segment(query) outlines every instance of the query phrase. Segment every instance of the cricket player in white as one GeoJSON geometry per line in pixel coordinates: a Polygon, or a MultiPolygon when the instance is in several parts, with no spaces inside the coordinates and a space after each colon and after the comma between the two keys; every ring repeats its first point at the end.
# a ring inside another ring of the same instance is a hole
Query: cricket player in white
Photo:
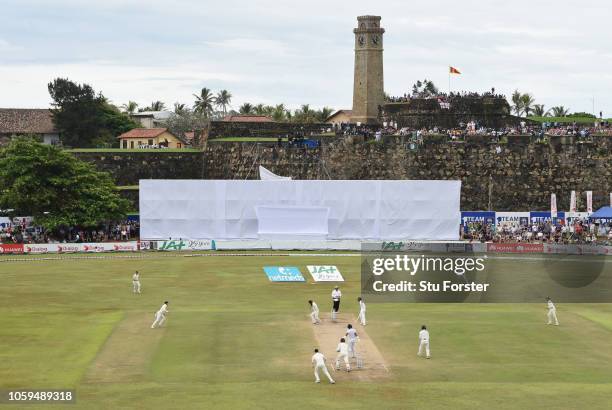
{"type": "Polygon", "coordinates": [[[312,357],[312,363],[314,367],[315,382],[320,383],[319,371],[320,369],[323,373],[329,380],[331,384],[335,384],[335,382],[332,378],[326,366],[326,359],[324,355],[320,353],[318,349],[314,349],[314,354],[312,357]]]}
{"type": "Polygon", "coordinates": [[[351,324],[348,324],[347,329],[346,335],[348,339],[348,351],[350,355],[351,359],[356,357],[356,353],[355,346],[358,340],[358,335],[356,331],[352,326],[351,324]]]}
{"type": "Polygon", "coordinates": [[[155,319],[152,325],[151,324],[151,328],[159,327],[160,326],[164,323],[166,319],[166,315],[169,311],[168,310],[168,301],[165,301],[163,305],[160,308],[155,314],[155,319]]]}
{"type": "Polygon", "coordinates": [[[554,323],[557,327],[559,324],[556,314],[556,308],[552,301],[550,297],[547,297],[547,310],[548,308],[547,318],[548,320],[547,325],[551,325],[554,320],[554,323]]]}
{"type": "Polygon", "coordinates": [[[348,346],[345,340],[345,338],[341,338],[336,350],[338,353],[336,360],[336,369],[340,371],[340,361],[343,360],[345,364],[347,372],[350,372],[350,365],[348,353],[348,346]]]}
{"type": "Polygon", "coordinates": [[[140,294],[141,292],[141,286],[139,278],[139,274],[140,275],[138,271],[135,271],[132,278],[133,284],[133,293],[137,293],[140,294]]]}
{"type": "Polygon", "coordinates": [[[332,292],[331,295],[333,304],[332,309],[332,320],[336,321],[336,315],[339,310],[340,304],[340,300],[342,295],[340,290],[338,286],[336,286],[332,292]]]}
{"type": "Polygon", "coordinates": [[[314,301],[310,300],[307,302],[310,304],[311,308],[311,312],[310,314],[312,321],[313,324],[320,324],[319,313],[319,309],[317,305],[314,301]]]}
{"type": "Polygon", "coordinates": [[[421,356],[423,348],[425,349],[426,354],[426,358],[429,359],[430,358],[429,337],[429,333],[425,325],[423,325],[419,333],[419,343],[418,356],[421,356]]]}
{"type": "Polygon", "coordinates": [[[360,321],[361,326],[366,326],[366,306],[362,298],[358,296],[358,299],[360,310],[358,317],[359,322],[360,321]]]}

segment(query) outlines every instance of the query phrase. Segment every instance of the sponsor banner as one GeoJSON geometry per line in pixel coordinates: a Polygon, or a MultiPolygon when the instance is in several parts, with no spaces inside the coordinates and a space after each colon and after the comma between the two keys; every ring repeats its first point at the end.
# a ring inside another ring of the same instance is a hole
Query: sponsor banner
{"type": "Polygon", "coordinates": [[[307,268],[310,274],[315,282],[343,282],[344,280],[340,272],[336,266],[328,265],[323,266],[317,265],[308,265],[307,268]]]}
{"type": "Polygon", "coordinates": [[[492,211],[461,211],[461,224],[464,225],[467,223],[473,223],[475,222],[480,223],[495,224],[495,219],[496,213],[492,211]]]}
{"type": "Polygon", "coordinates": [[[57,244],[57,252],[60,253],[71,253],[82,252],[83,248],[82,244],[74,243],[63,243],[61,244],[57,244]]]}
{"type": "Polygon", "coordinates": [[[7,217],[0,217],[0,228],[7,228],[12,225],[11,219],[7,217]]]}
{"type": "Polygon", "coordinates": [[[23,245],[23,253],[33,254],[56,253],[67,253],[90,252],[134,252],[139,250],[139,244],[136,240],[131,242],[118,242],[96,243],[62,243],[40,244],[27,244],[23,245]]]}
{"type": "Polygon", "coordinates": [[[587,220],[589,215],[588,212],[566,212],[565,215],[565,219],[567,224],[571,224],[575,222],[577,220],[587,220]]]}
{"type": "Polygon", "coordinates": [[[156,249],[157,243],[156,241],[139,241],[138,244],[139,249],[142,250],[151,250],[156,249]]]}
{"type": "Polygon", "coordinates": [[[15,254],[20,254],[24,253],[24,248],[23,244],[0,244],[0,253],[6,254],[10,253],[15,254]]]}
{"type": "Polygon", "coordinates": [[[121,252],[135,252],[139,250],[139,244],[136,240],[132,242],[121,242],[106,244],[105,242],[105,245],[110,245],[105,248],[105,251],[110,250],[110,251],[121,252]],[[111,245],[113,249],[108,249],[111,245]]]}
{"type": "Polygon", "coordinates": [[[60,244],[24,244],[24,252],[30,254],[58,253],[60,244]]]}
{"type": "Polygon", "coordinates": [[[510,253],[544,253],[544,248],[543,244],[539,243],[487,243],[487,252],[510,253]]]}
{"type": "Polygon", "coordinates": [[[590,213],[594,212],[593,211],[593,206],[592,191],[586,191],[587,208],[587,212],[590,213]]]}
{"type": "Polygon", "coordinates": [[[466,252],[479,253],[483,253],[487,252],[487,243],[479,242],[474,242],[466,244],[466,252]]]}
{"type": "Polygon", "coordinates": [[[306,282],[300,271],[297,267],[273,266],[266,266],[264,270],[268,278],[272,282],[306,282]]]}
{"type": "Polygon", "coordinates": [[[531,211],[530,214],[530,223],[544,223],[551,222],[555,225],[563,224],[565,219],[565,214],[563,211],[557,212],[557,217],[552,217],[550,211],[531,211]]]}
{"type": "Polygon", "coordinates": [[[577,206],[576,191],[571,191],[570,204],[570,212],[576,212],[577,210],[577,206]]]}
{"type": "Polygon", "coordinates": [[[208,240],[199,240],[176,240],[160,241],[156,241],[157,250],[166,251],[185,251],[208,250],[214,250],[215,248],[214,241],[208,240]]]}
{"type": "Polygon", "coordinates": [[[570,244],[566,245],[562,244],[544,244],[544,252],[554,254],[564,254],[587,255],[612,255],[612,246],[594,245],[578,245],[570,244]]]}
{"type": "Polygon", "coordinates": [[[498,227],[511,226],[525,226],[529,225],[530,216],[530,212],[496,212],[495,215],[496,224],[498,227]]]}
{"type": "Polygon", "coordinates": [[[553,217],[557,217],[557,207],[556,194],[552,193],[551,194],[551,216],[553,217]]]}

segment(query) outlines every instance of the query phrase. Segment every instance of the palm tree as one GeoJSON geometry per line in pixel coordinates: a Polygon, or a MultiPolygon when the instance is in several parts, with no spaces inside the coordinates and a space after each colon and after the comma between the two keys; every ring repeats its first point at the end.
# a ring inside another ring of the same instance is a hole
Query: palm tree
{"type": "Polygon", "coordinates": [[[242,106],[240,106],[239,111],[240,114],[252,114],[253,112],[253,105],[247,102],[247,103],[242,104],[242,106]]]}
{"type": "Polygon", "coordinates": [[[534,99],[530,94],[526,93],[522,94],[520,98],[525,116],[529,116],[530,110],[531,112],[531,107],[533,104],[535,100],[534,99]]]}
{"type": "Polygon", "coordinates": [[[544,104],[536,104],[534,105],[533,114],[534,116],[541,117],[545,116],[549,113],[546,112],[544,104]]]}
{"type": "Polygon", "coordinates": [[[512,108],[517,116],[520,116],[523,110],[523,106],[522,97],[521,93],[517,90],[515,90],[512,95],[512,101],[513,105],[512,108]]]}
{"type": "Polygon", "coordinates": [[[138,104],[136,102],[132,101],[128,101],[128,103],[127,104],[123,104],[121,107],[125,113],[129,114],[133,114],[137,109],[138,108],[138,104]]]}
{"type": "Polygon", "coordinates": [[[253,107],[253,110],[256,115],[265,115],[265,105],[260,103],[253,107]]]}
{"type": "Polygon", "coordinates": [[[570,110],[565,108],[564,106],[556,106],[551,108],[552,113],[553,117],[564,117],[568,115],[570,110]]]}
{"type": "Polygon", "coordinates": [[[158,100],[151,103],[150,110],[153,111],[163,111],[165,108],[165,103],[162,102],[158,100]]]}
{"type": "MultiPolygon", "coordinates": [[[[301,122],[314,122],[316,112],[310,108],[309,104],[303,104],[299,110],[299,114],[301,122]]],[[[296,116],[298,116],[297,114],[296,112],[296,116]]]]}
{"type": "Polygon", "coordinates": [[[285,104],[279,104],[274,107],[274,108],[271,114],[271,116],[274,121],[281,122],[285,120],[286,118],[286,113],[287,111],[284,105],[285,104]]]}
{"type": "Polygon", "coordinates": [[[209,116],[213,110],[213,106],[215,102],[215,98],[212,94],[211,90],[207,88],[202,88],[200,94],[201,95],[193,94],[196,99],[193,108],[196,113],[204,114],[205,116],[209,116]]]}
{"type": "Polygon", "coordinates": [[[178,115],[181,115],[188,111],[186,104],[176,102],[175,104],[174,102],[174,113],[178,115]]]}
{"type": "Polygon", "coordinates": [[[215,99],[215,103],[217,107],[220,107],[224,115],[227,113],[227,108],[230,104],[232,96],[232,94],[228,91],[224,89],[218,92],[216,97],[215,99]]]}
{"type": "Polygon", "coordinates": [[[332,109],[328,107],[323,107],[322,109],[317,112],[317,117],[318,121],[322,123],[333,113],[333,109],[332,109]]]}

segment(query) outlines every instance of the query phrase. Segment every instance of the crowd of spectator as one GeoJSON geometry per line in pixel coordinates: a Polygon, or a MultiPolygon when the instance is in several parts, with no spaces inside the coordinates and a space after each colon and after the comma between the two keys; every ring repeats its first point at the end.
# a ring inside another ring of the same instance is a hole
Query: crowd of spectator
{"type": "Polygon", "coordinates": [[[588,219],[580,219],[576,218],[565,224],[561,219],[556,225],[551,222],[503,224],[499,226],[489,223],[474,222],[463,224],[461,231],[462,239],[484,242],[507,243],[547,243],[570,244],[589,244],[612,245],[612,221],[592,221],[588,219]]]}
{"type": "Polygon", "coordinates": [[[474,99],[485,98],[495,98],[506,99],[505,95],[496,93],[494,88],[490,89],[492,90],[481,93],[469,91],[449,92],[451,93],[438,92],[434,94],[422,95],[424,94],[406,93],[400,96],[387,96],[387,102],[408,102],[413,99],[419,98],[420,99],[434,99],[447,101],[459,98],[470,98],[474,99]]]}
{"type": "Polygon", "coordinates": [[[135,221],[124,221],[102,225],[98,227],[94,228],[71,227],[61,228],[53,231],[49,231],[42,227],[31,224],[24,219],[20,222],[0,225],[0,243],[21,243],[25,244],[40,243],[87,243],[114,242],[134,240],[139,238],[140,228],[139,223],[135,221]]]}

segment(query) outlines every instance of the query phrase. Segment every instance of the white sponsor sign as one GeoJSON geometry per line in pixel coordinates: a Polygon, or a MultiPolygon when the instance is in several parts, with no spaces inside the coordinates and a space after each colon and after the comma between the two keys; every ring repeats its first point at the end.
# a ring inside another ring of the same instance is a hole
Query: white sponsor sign
{"type": "Polygon", "coordinates": [[[343,282],[344,280],[340,272],[336,266],[326,265],[323,266],[319,265],[308,265],[307,268],[309,272],[313,278],[315,282],[343,282]]]}
{"type": "Polygon", "coordinates": [[[24,244],[24,253],[38,254],[49,253],[66,253],[89,252],[134,252],[139,250],[139,246],[137,241],[130,242],[117,242],[95,243],[72,243],[38,244],[24,244]]]}
{"type": "Polygon", "coordinates": [[[529,221],[530,213],[528,212],[496,212],[496,223],[498,227],[511,226],[515,226],[528,225],[529,221]]]}
{"type": "Polygon", "coordinates": [[[184,251],[207,250],[212,250],[212,240],[198,240],[200,239],[189,240],[177,239],[179,240],[156,241],[157,245],[156,249],[164,251],[184,251]]]}
{"type": "Polygon", "coordinates": [[[59,252],[58,247],[59,249],[59,244],[25,244],[24,247],[24,253],[38,254],[47,253],[55,253],[59,252]]]}

